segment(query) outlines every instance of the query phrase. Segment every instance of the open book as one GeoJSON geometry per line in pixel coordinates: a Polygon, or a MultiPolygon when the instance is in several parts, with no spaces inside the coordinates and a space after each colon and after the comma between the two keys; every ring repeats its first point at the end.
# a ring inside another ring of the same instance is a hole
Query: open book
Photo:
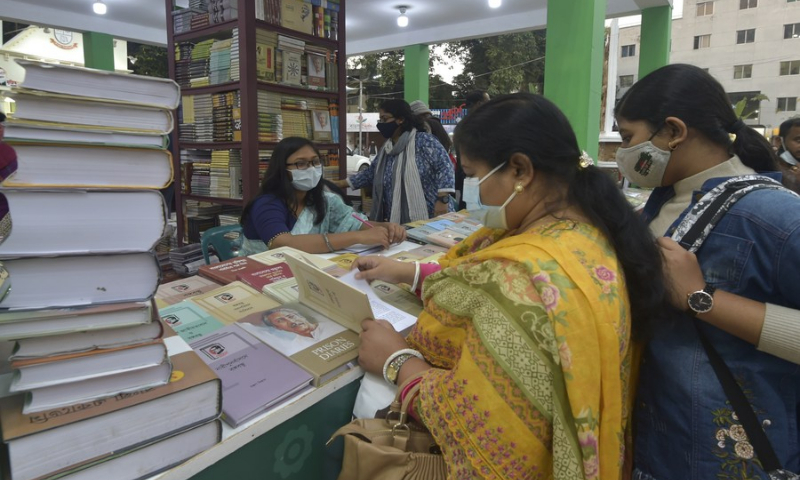
{"type": "Polygon", "coordinates": [[[416,322],[416,318],[388,304],[379,298],[366,281],[354,279],[356,271],[352,271],[340,278],[336,278],[318,269],[303,260],[286,255],[286,261],[294,274],[298,285],[299,301],[355,332],[361,332],[361,322],[367,318],[378,318],[388,320],[398,332],[405,331],[416,322]]]}

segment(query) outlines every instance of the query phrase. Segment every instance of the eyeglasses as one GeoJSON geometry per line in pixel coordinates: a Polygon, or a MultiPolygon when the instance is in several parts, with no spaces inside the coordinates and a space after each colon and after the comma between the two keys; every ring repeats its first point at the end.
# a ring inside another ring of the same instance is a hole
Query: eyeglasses
{"type": "Polygon", "coordinates": [[[380,117],[379,118],[380,122],[385,123],[395,120],[396,119],[392,116],[387,117],[383,116],[382,116],[380,117]]]}
{"type": "Polygon", "coordinates": [[[309,166],[318,167],[322,165],[322,161],[318,158],[314,158],[310,160],[300,160],[296,162],[292,163],[287,163],[287,169],[306,170],[309,166]]]}

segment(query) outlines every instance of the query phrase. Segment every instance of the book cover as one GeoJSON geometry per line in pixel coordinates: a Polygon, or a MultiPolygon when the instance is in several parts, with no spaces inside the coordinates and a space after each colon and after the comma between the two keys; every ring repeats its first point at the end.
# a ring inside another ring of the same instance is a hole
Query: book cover
{"type": "Polygon", "coordinates": [[[314,140],[326,141],[330,141],[332,137],[332,129],[330,121],[330,113],[326,110],[312,110],[312,121],[314,136],[314,140]]]}
{"type": "Polygon", "coordinates": [[[188,343],[197,340],[202,337],[223,327],[225,325],[196,304],[189,302],[181,302],[159,310],[162,321],[171,329],[188,343]]]}
{"type": "Polygon", "coordinates": [[[264,264],[271,265],[277,264],[285,261],[287,255],[302,259],[320,269],[324,271],[330,268],[336,268],[336,264],[327,259],[323,258],[319,255],[310,255],[290,247],[279,247],[260,253],[249,256],[248,258],[252,259],[264,264]]]}
{"type": "Polygon", "coordinates": [[[312,54],[308,53],[307,58],[308,84],[311,86],[326,87],[325,59],[323,55],[312,54]]]}
{"type": "Polygon", "coordinates": [[[275,81],[275,51],[273,47],[260,43],[256,43],[256,56],[257,60],[256,69],[258,78],[265,81],[275,81]]]}
{"type": "Polygon", "coordinates": [[[216,374],[222,382],[223,394],[223,419],[234,428],[248,419],[305,389],[310,387],[312,377],[307,372],[263,342],[254,337],[237,324],[232,324],[221,329],[206,337],[192,343],[191,347],[216,374]]]}
{"type": "Polygon", "coordinates": [[[312,5],[301,0],[282,0],[280,10],[280,20],[281,26],[307,34],[312,36],[313,30],[313,22],[312,5]]]}
{"type": "Polygon", "coordinates": [[[198,274],[204,277],[223,285],[228,284],[237,280],[237,275],[249,272],[257,271],[258,269],[263,268],[262,264],[247,257],[236,257],[231,259],[208,265],[199,266],[198,274]]]}
{"type": "Polygon", "coordinates": [[[274,265],[261,265],[260,269],[250,272],[237,273],[237,279],[257,290],[262,291],[265,286],[283,280],[288,279],[293,277],[291,270],[285,262],[274,265]]]}
{"type": "Polygon", "coordinates": [[[198,275],[195,275],[159,285],[155,297],[157,306],[161,308],[178,303],[187,298],[201,294],[220,287],[221,285],[209,279],[204,278],[198,275]]]}
{"type": "Polygon", "coordinates": [[[281,303],[288,303],[297,302],[299,299],[299,288],[295,278],[290,278],[282,280],[264,286],[261,291],[281,303]]]}
{"type": "Polygon", "coordinates": [[[249,315],[238,323],[254,336],[301,366],[314,377],[314,386],[318,386],[350,368],[350,363],[358,357],[359,335],[352,331],[299,303],[289,303],[249,315]]]}
{"type": "Polygon", "coordinates": [[[232,324],[255,312],[259,312],[278,307],[279,303],[239,281],[235,281],[228,285],[192,298],[186,301],[195,303],[224,324],[232,324]]]}
{"type": "Polygon", "coordinates": [[[282,75],[283,83],[291,85],[302,85],[302,58],[301,54],[293,51],[283,50],[282,53],[282,75]]]}
{"type": "Polygon", "coordinates": [[[467,238],[468,235],[463,233],[447,229],[445,229],[428,235],[427,242],[446,247],[452,247],[467,238]]]}

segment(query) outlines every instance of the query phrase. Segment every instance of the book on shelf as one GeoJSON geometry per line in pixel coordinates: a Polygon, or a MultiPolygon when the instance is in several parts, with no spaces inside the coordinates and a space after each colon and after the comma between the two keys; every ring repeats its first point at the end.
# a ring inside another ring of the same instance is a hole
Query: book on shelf
{"type": "Polygon", "coordinates": [[[157,312],[150,301],[127,303],[116,303],[84,307],[40,310],[0,312],[0,340],[12,340],[42,336],[65,336],[75,332],[92,332],[97,330],[133,327],[150,323],[157,320],[157,312]]]}
{"type": "Polygon", "coordinates": [[[158,135],[164,135],[171,132],[174,124],[171,111],[158,108],[153,108],[130,104],[112,103],[90,99],[72,97],[44,92],[33,92],[15,89],[3,96],[13,100],[15,105],[14,112],[8,116],[13,124],[23,126],[38,126],[56,128],[67,128],[78,131],[99,132],[119,132],[158,135]]]}
{"type": "Polygon", "coordinates": [[[188,343],[195,341],[202,337],[223,327],[224,324],[195,303],[188,301],[183,301],[159,310],[159,314],[163,322],[173,331],[188,343]]]}
{"type": "Polygon", "coordinates": [[[99,463],[91,463],[73,470],[64,476],[58,476],[58,480],[106,480],[110,479],[119,480],[143,480],[180,464],[192,457],[210,448],[222,440],[222,427],[220,421],[215,420],[199,426],[193,427],[170,436],[143,444],[129,451],[102,459],[99,463]]]}
{"type": "Polygon", "coordinates": [[[265,45],[260,43],[256,43],[256,57],[257,65],[256,63],[257,77],[260,79],[266,81],[275,81],[275,50],[273,46],[265,45]]]}
{"type": "Polygon", "coordinates": [[[198,275],[194,275],[189,277],[180,279],[159,285],[155,295],[156,305],[161,308],[180,302],[183,300],[217,288],[222,285],[198,275]]]}
{"type": "Polygon", "coordinates": [[[78,254],[94,254],[150,251],[164,235],[166,225],[167,209],[162,193],[153,190],[131,191],[88,191],[72,189],[65,190],[6,189],[3,191],[13,218],[13,228],[0,246],[0,258],[12,258],[18,256],[48,256],[78,254]]]}
{"type": "Polygon", "coordinates": [[[216,376],[194,352],[184,352],[171,356],[173,370],[170,382],[161,386],[54,410],[31,414],[23,414],[24,395],[15,395],[0,399],[0,422],[4,441],[7,445],[11,477],[15,480],[31,480],[59,473],[65,474],[119,455],[145,444],[168,437],[192,427],[204,424],[218,417],[221,409],[221,383],[216,376]],[[57,452],[57,454],[42,455],[42,452],[57,452]]]}
{"type": "Polygon", "coordinates": [[[234,428],[258,414],[310,387],[312,377],[303,369],[246,331],[238,324],[232,324],[191,343],[191,347],[216,374],[222,382],[223,394],[223,419],[234,428]]]}
{"type": "Polygon", "coordinates": [[[29,358],[41,358],[72,353],[78,353],[110,349],[152,342],[160,338],[163,333],[163,326],[161,322],[156,321],[139,325],[90,331],[83,331],[64,334],[22,338],[17,340],[9,360],[14,361],[29,358]]]}
{"type": "Polygon", "coordinates": [[[154,253],[130,253],[126,254],[20,258],[2,261],[13,286],[0,301],[0,309],[40,309],[85,306],[93,304],[143,301],[149,299],[155,294],[160,276],[160,269],[154,253]]]}
{"type": "Polygon", "coordinates": [[[322,55],[307,53],[308,86],[325,87],[326,85],[326,61],[324,56],[322,55]]]}
{"type": "Polygon", "coordinates": [[[247,257],[235,257],[230,259],[208,265],[201,266],[198,270],[198,274],[222,285],[228,284],[237,280],[237,276],[241,273],[254,272],[263,269],[263,264],[247,257]]]}
{"type": "Polygon", "coordinates": [[[302,77],[301,73],[302,69],[302,55],[294,51],[286,50],[282,50],[282,80],[284,84],[298,86],[302,85],[302,77]]]}
{"type": "Polygon", "coordinates": [[[313,110],[312,112],[313,136],[314,140],[328,142],[332,140],[332,134],[331,130],[332,128],[330,120],[330,115],[328,110],[313,110]]]}
{"type": "Polygon", "coordinates": [[[67,144],[41,144],[27,143],[14,145],[18,159],[18,169],[3,182],[4,187],[63,187],[86,188],[119,188],[162,189],[172,182],[172,157],[169,151],[155,149],[88,146],[67,144]]]}
{"type": "Polygon", "coordinates": [[[25,77],[20,87],[25,89],[91,98],[123,103],[132,103],[173,110],[178,106],[180,94],[178,85],[171,80],[105,71],[27,60],[17,59],[16,63],[25,68],[25,77]]]}
{"type": "Polygon", "coordinates": [[[302,0],[281,0],[280,5],[280,22],[281,26],[307,34],[312,36],[313,28],[313,16],[310,3],[307,3],[302,0]]]}

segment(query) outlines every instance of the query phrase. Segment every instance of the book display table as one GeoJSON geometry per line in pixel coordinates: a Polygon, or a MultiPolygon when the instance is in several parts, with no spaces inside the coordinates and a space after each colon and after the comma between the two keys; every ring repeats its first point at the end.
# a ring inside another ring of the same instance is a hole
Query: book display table
{"type": "Polygon", "coordinates": [[[197,455],[183,464],[153,477],[149,480],[207,480],[230,479],[243,480],[336,479],[340,469],[342,452],[342,442],[337,442],[328,447],[324,445],[335,430],[351,420],[353,407],[363,373],[359,368],[354,368],[319,388],[313,389],[289,400],[235,429],[224,426],[222,441],[210,449],[197,455]]]}

